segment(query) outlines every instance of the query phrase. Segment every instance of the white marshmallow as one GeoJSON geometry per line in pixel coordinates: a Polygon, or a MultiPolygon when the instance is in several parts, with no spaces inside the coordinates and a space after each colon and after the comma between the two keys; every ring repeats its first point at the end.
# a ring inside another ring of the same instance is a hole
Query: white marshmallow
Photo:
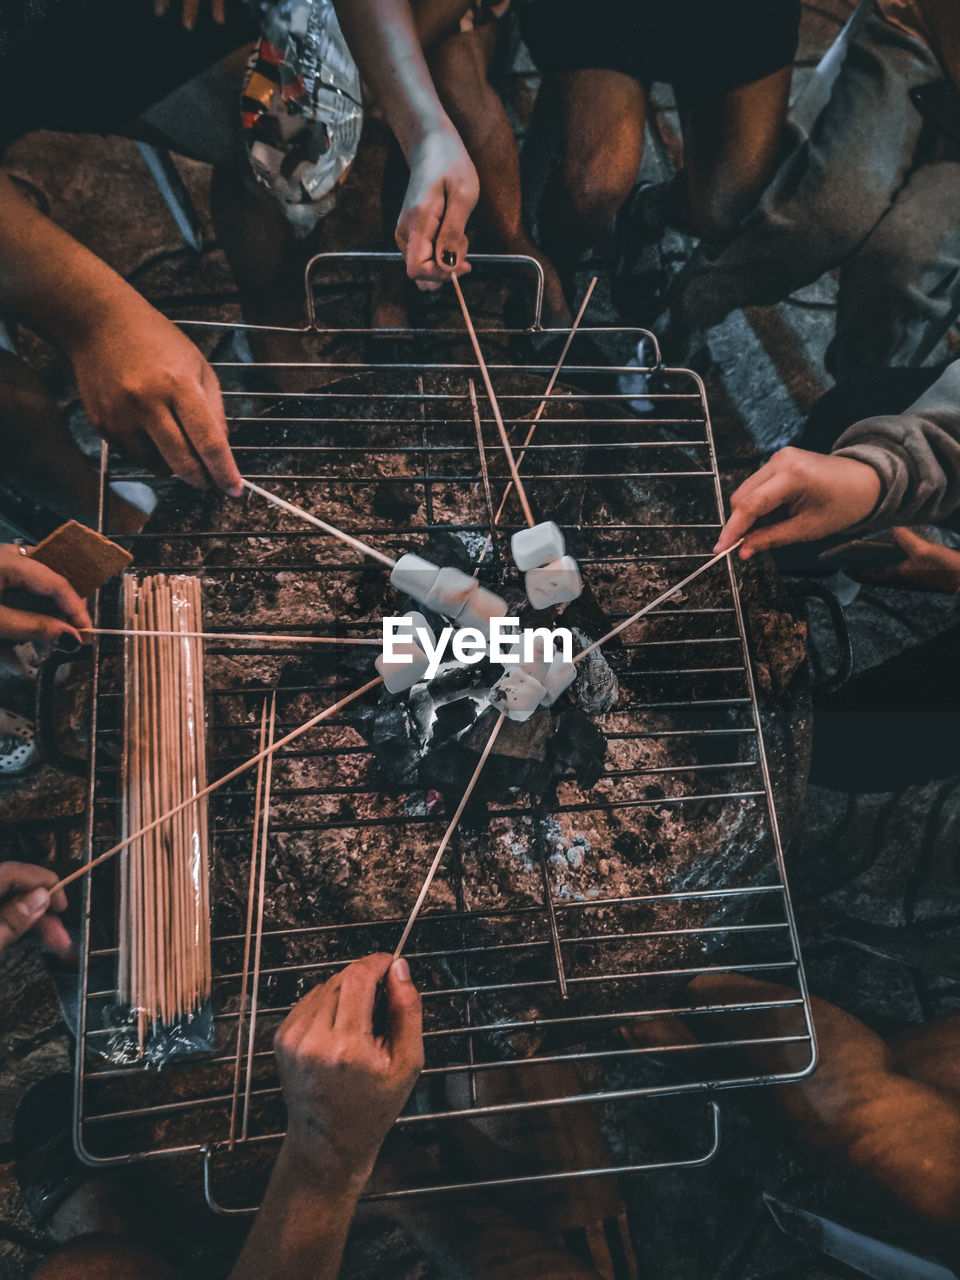
{"type": "Polygon", "coordinates": [[[527,673],[517,668],[508,671],[489,692],[488,697],[492,705],[507,716],[511,721],[524,722],[531,717],[546,695],[546,691],[543,685],[527,673]]]}
{"type": "Polygon", "coordinates": [[[511,542],[511,550],[517,568],[522,571],[538,567],[565,555],[565,541],[560,528],[552,521],[540,523],[530,528],[522,529],[512,535],[511,542]]]}
{"type": "Polygon", "coordinates": [[[395,657],[389,660],[382,654],[377,658],[375,665],[389,693],[398,693],[409,689],[423,678],[429,666],[429,660],[420,644],[421,632],[425,632],[430,640],[431,646],[435,645],[435,636],[424,616],[417,611],[402,615],[409,625],[403,628],[392,646],[395,657]]]}
{"type": "Polygon", "coordinates": [[[395,652],[402,654],[409,654],[409,660],[405,662],[396,660],[387,661],[382,654],[376,659],[375,665],[389,693],[394,694],[410,689],[414,684],[422,680],[429,666],[429,660],[420,648],[412,643],[406,644],[401,642],[395,645],[395,652]]]}
{"type": "Polygon", "coordinates": [[[576,560],[569,556],[564,556],[544,565],[528,570],[525,575],[525,586],[528,601],[533,609],[542,610],[551,606],[572,601],[581,594],[583,587],[582,580],[576,560]]]}
{"type": "Polygon", "coordinates": [[[405,624],[399,631],[401,642],[406,641],[408,634],[411,641],[421,649],[425,648],[424,632],[431,648],[436,646],[436,636],[423,614],[417,611],[411,611],[402,616],[402,620],[405,624]]]}
{"type": "Polygon", "coordinates": [[[576,665],[554,658],[541,681],[545,692],[540,704],[546,707],[552,706],[562,694],[574,681],[578,673],[576,665]]]}
{"type": "Polygon", "coordinates": [[[533,644],[533,657],[530,662],[522,661],[519,665],[520,669],[542,684],[551,664],[546,657],[546,640],[541,636],[535,636],[533,644]]]}
{"type": "Polygon", "coordinates": [[[440,567],[416,555],[408,553],[401,556],[390,572],[390,582],[398,592],[408,594],[421,603],[425,602],[440,572],[440,567]]]}
{"type": "Polygon", "coordinates": [[[428,609],[452,620],[458,620],[465,608],[469,598],[477,587],[475,580],[469,575],[455,568],[449,567],[441,567],[426,597],[421,601],[428,609]]]}
{"type": "Polygon", "coordinates": [[[489,627],[493,617],[506,617],[507,609],[506,602],[494,593],[475,583],[463,609],[456,619],[459,627],[474,627],[480,630],[485,636],[489,637],[489,627]]]}

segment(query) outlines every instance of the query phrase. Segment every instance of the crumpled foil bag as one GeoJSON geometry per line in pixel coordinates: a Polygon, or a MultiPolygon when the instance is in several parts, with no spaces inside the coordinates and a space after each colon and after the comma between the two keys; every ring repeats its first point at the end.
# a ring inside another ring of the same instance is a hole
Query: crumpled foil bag
{"type": "Polygon", "coordinates": [[[337,187],[351,167],[360,138],[363,113],[359,72],[345,41],[331,0],[257,0],[263,34],[250,59],[243,94],[243,130],[251,165],[257,180],[275,195],[298,234],[306,236],[335,205],[337,187]]]}

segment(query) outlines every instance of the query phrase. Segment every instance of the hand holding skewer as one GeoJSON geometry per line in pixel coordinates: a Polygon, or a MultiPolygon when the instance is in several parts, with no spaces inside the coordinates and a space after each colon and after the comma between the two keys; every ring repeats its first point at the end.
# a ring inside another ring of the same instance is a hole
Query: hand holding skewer
{"type": "Polygon", "coordinates": [[[66,895],[56,887],[57,877],[50,869],[30,864],[9,861],[0,863],[0,954],[30,930],[35,929],[43,945],[57,954],[64,955],[70,951],[72,944],[66,929],[58,917],[66,908],[66,895]]]}
{"type": "Polygon", "coordinates": [[[406,1101],[423,1066],[421,1001],[405,962],[380,953],[354,963],[300,1000],[282,1024],[274,1041],[288,1121],[283,1157],[341,1192],[345,1187],[358,1189],[367,1181],[383,1140],[406,1101]],[[379,989],[384,991],[385,1025],[382,1036],[374,1031],[374,1009],[379,989]]]}

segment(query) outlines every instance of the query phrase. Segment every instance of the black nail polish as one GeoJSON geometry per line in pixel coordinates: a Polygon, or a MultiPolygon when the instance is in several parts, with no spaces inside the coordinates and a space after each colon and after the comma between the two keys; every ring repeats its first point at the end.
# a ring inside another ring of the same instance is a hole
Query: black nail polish
{"type": "Polygon", "coordinates": [[[82,647],[82,641],[70,633],[62,633],[57,639],[55,643],[55,648],[61,652],[70,654],[78,652],[82,647]]]}
{"type": "Polygon", "coordinates": [[[444,250],[441,255],[441,261],[444,266],[451,267],[455,267],[457,264],[457,257],[456,253],[450,250],[444,250]]]}

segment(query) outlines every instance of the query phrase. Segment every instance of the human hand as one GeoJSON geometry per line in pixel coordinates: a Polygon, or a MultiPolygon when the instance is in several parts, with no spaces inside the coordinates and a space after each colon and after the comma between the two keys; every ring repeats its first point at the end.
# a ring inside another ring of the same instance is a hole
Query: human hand
{"type": "Polygon", "coordinates": [[[212,483],[236,497],[243,493],[242,479],[231,452],[221,394],[216,375],[195,345],[171,322],[132,289],[106,310],[99,321],[68,347],[87,416],[108,441],[140,465],[160,473],[165,467],[193,486],[204,490],[212,483]]]}
{"type": "MultiPolygon", "coordinates": [[[[200,10],[202,0],[183,0],[181,21],[184,28],[191,31],[194,27],[200,10]]],[[[215,22],[221,25],[226,22],[226,0],[210,0],[210,6],[211,14],[215,22]]],[[[154,12],[157,17],[162,17],[169,8],[170,0],[154,0],[154,12]]]]}
{"type": "Polygon", "coordinates": [[[924,539],[907,527],[896,527],[891,530],[893,538],[906,555],[906,560],[885,569],[859,573],[854,576],[866,582],[879,585],[887,585],[904,589],[934,591],[950,594],[960,593],[960,551],[924,539]]]}
{"type": "Polygon", "coordinates": [[[453,276],[468,273],[466,223],[479,197],[479,184],[476,171],[458,135],[453,130],[439,129],[426,134],[410,156],[410,179],[396,230],[396,241],[404,257],[408,275],[423,291],[436,291],[453,276]]]}
{"type": "Polygon", "coordinates": [[[91,627],[92,623],[84,602],[66,579],[49,568],[21,552],[21,548],[13,544],[0,545],[0,641],[15,643],[30,641],[38,643],[54,643],[68,635],[79,646],[82,642],[78,632],[91,627]],[[55,617],[2,604],[3,593],[12,588],[54,601],[63,617],[55,617]]]}
{"type": "Polygon", "coordinates": [[[57,881],[57,875],[51,870],[30,864],[9,861],[0,863],[0,954],[32,928],[36,929],[44,946],[57,954],[64,955],[71,950],[71,942],[67,931],[56,915],[66,909],[66,896],[62,890],[50,895],[48,891],[57,881]]]}
{"type": "Polygon", "coordinates": [[[731,514],[714,548],[716,552],[726,551],[743,537],[739,558],[746,560],[758,551],[802,541],[815,541],[858,524],[873,512],[881,495],[881,483],[877,472],[869,465],[850,458],[816,453],[790,447],[780,450],[762,467],[736,490],[730,500],[731,514]],[[779,516],[761,528],[753,528],[761,518],[779,512],[779,516]]]}
{"type": "Polygon", "coordinates": [[[339,1189],[358,1188],[368,1179],[382,1142],[407,1099],[423,1065],[421,1002],[404,960],[391,965],[391,956],[379,954],[357,961],[303,998],[280,1025],[274,1044],[288,1117],[284,1154],[313,1177],[339,1189]],[[374,1035],[373,1018],[381,983],[385,975],[386,1034],[374,1035]]]}

